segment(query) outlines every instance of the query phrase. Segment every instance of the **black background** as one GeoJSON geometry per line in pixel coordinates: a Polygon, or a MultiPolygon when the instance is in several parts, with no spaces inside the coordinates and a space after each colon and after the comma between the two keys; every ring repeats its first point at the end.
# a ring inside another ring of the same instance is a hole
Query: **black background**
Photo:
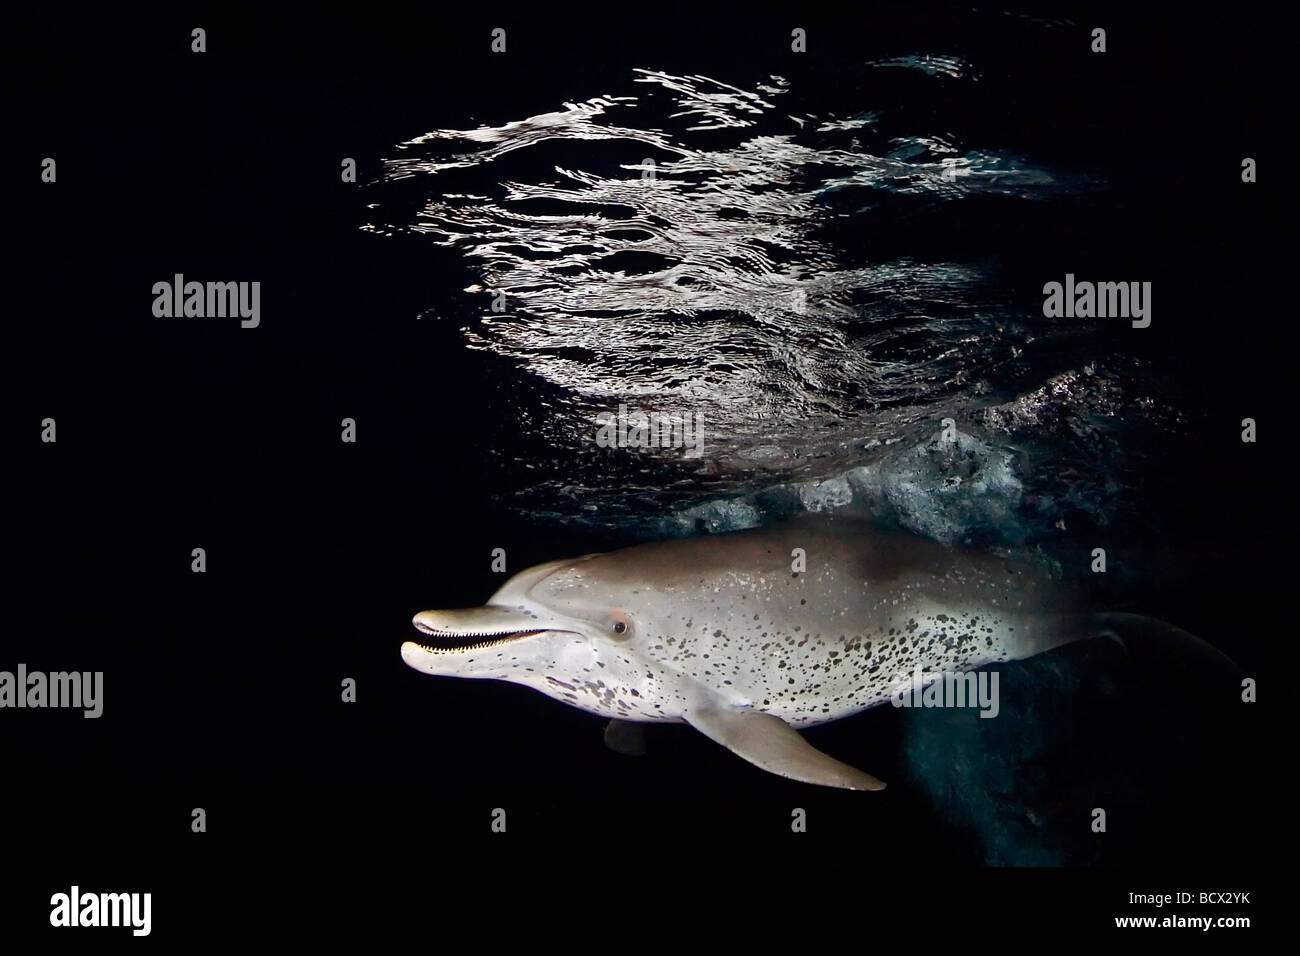
{"type": "MultiPolygon", "coordinates": [[[[403,667],[397,654],[414,609],[475,604],[497,587],[486,552],[505,546],[514,568],[591,548],[591,541],[505,519],[492,497],[514,483],[482,449],[510,439],[499,398],[519,372],[500,360],[464,350],[458,321],[438,321],[437,306],[475,279],[448,255],[366,234],[362,187],[338,181],[341,157],[355,157],[365,182],[396,143],[433,128],[500,124],[619,86],[633,66],[724,76],[790,72],[789,29],[805,26],[823,78],[842,62],[908,53],[908,37],[988,63],[1034,61],[1043,82],[1007,96],[1004,135],[1032,142],[1045,160],[1123,155],[1129,197],[1099,214],[1112,237],[1092,265],[1143,259],[1176,323],[1156,323],[1143,347],[1180,350],[1188,385],[1222,393],[1221,433],[1172,462],[1152,506],[1186,516],[1187,539],[1234,556],[1227,575],[1183,598],[1253,673],[1272,666],[1291,554],[1289,488],[1281,479],[1292,359],[1292,256],[1280,198],[1292,159],[1283,24],[1244,6],[1030,11],[1075,22],[1031,44],[1013,16],[961,6],[880,10],[856,4],[706,10],[693,2],[570,10],[469,5],[212,5],[44,7],[13,25],[16,117],[7,138],[5,181],[15,185],[4,328],[8,591],[0,668],[104,670],[105,717],[33,710],[1,713],[7,933],[48,930],[49,895],[69,887],[152,890],[156,938],[238,934],[265,918],[296,934],[422,930],[424,919],[558,894],[586,910],[623,908],[640,935],[674,917],[664,899],[707,913],[733,890],[760,890],[736,911],[796,900],[792,913],[852,917],[866,894],[904,923],[951,911],[1013,933],[1028,923],[1103,928],[1132,889],[1258,889],[1274,832],[1262,737],[1273,719],[1267,691],[1246,738],[1225,739],[1217,763],[1185,768],[1186,801],[1159,811],[1102,872],[972,873],[973,850],[905,787],[874,796],[815,791],[751,770],[684,727],[665,730],[637,762],[604,750],[597,720],[506,683],[432,680],[403,667]],[[179,272],[196,279],[261,280],[263,325],[153,319],[150,286],[179,272]],[[1244,414],[1262,422],[1260,445],[1234,441],[1244,414]],[[1086,52],[1093,23],[1109,28],[1110,53],[1086,52]],[[810,809],[810,833],[789,834],[789,807],[810,809]],[[1241,156],[1258,158],[1261,183],[1240,184],[1241,156]],[[488,812],[508,808],[509,834],[489,834],[488,812]],[[492,27],[509,29],[509,54],[489,53],[492,27]],[[339,442],[340,418],[359,421],[358,444],[339,442]],[[58,184],[38,181],[42,157],[58,159],[58,184]],[[58,420],[58,444],[39,443],[41,418],[58,420]],[[207,548],[208,573],[190,573],[190,549],[207,548]],[[207,29],[208,53],[190,53],[191,27],[207,29]],[[208,833],[190,833],[191,808],[207,809],[208,833]],[[342,678],[357,679],[358,703],[340,703],[342,678]]],[[[865,770],[889,778],[893,717],[883,712],[813,738],[830,750],[879,755],[865,770]]],[[[992,223],[990,240],[1024,244],[1025,273],[1041,276],[1055,240],[992,223]]],[[[576,932],[574,914],[559,910],[553,932],[576,932]]]]}

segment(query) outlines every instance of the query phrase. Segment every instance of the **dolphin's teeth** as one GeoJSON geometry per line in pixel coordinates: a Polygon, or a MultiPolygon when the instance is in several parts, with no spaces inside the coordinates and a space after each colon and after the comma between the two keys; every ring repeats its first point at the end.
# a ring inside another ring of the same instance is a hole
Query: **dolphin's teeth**
{"type": "Polygon", "coordinates": [[[441,647],[418,644],[426,652],[437,654],[458,653],[493,646],[513,640],[538,634],[541,630],[483,632],[475,631],[440,631],[421,623],[416,625],[417,629],[428,635],[449,640],[484,638],[476,643],[468,645],[455,644],[441,647]]]}

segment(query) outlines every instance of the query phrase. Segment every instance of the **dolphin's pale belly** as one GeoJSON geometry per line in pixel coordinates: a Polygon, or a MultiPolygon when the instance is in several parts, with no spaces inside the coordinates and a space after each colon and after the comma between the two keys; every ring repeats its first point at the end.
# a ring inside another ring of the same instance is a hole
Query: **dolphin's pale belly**
{"type": "Polygon", "coordinates": [[[533,686],[591,713],[628,720],[678,720],[692,701],[680,687],[696,682],[733,705],[753,707],[801,728],[842,718],[882,703],[911,683],[916,668],[925,673],[964,671],[1017,656],[1013,649],[1018,629],[1032,628],[1031,619],[990,608],[969,609],[926,602],[889,610],[867,622],[850,620],[846,615],[806,616],[807,625],[776,626],[759,613],[747,621],[730,620],[725,627],[695,628],[695,621],[683,621],[682,633],[661,635],[645,647],[652,661],[610,660],[574,668],[563,682],[553,671],[533,686]]]}
{"type": "Polygon", "coordinates": [[[737,642],[726,632],[703,639],[698,652],[687,650],[685,673],[740,702],[777,716],[796,728],[840,719],[889,700],[897,691],[911,685],[914,672],[964,671],[1014,656],[1010,649],[1017,630],[1027,625],[1020,617],[987,608],[973,609],[925,602],[889,610],[866,621],[850,621],[846,617],[757,632],[758,644],[751,632],[737,642]]]}

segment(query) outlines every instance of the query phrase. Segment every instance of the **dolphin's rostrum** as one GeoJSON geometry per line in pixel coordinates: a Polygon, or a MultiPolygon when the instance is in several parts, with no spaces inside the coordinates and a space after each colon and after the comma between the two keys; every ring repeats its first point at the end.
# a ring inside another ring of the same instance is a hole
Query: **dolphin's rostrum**
{"type": "Polygon", "coordinates": [[[520,683],[588,712],[625,722],[685,722],[765,770],[797,780],[853,790],[882,790],[884,783],[813,748],[795,729],[833,721],[882,703],[909,683],[917,666],[924,672],[959,671],[1028,657],[1072,641],[1108,633],[1113,622],[1127,618],[1196,642],[1170,626],[1128,615],[1077,614],[1068,592],[1036,568],[989,555],[958,551],[920,538],[885,534],[829,522],[652,543],[540,565],[514,575],[482,608],[420,612],[412,621],[428,643],[406,642],[401,656],[413,668],[434,675],[500,679],[520,683]]]}

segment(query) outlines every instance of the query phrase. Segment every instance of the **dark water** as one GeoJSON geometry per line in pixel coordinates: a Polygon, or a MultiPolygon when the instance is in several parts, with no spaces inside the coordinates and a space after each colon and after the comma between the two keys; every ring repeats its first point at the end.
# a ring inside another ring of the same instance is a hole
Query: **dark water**
{"type": "MultiPolygon", "coordinates": [[[[358,867],[403,886],[439,846],[477,855],[484,807],[506,806],[521,840],[583,847],[600,835],[764,850],[787,837],[790,806],[810,809],[810,843],[898,865],[1077,864],[1137,870],[1249,876],[1269,821],[1267,744],[1277,705],[1210,701],[1205,675],[1109,647],[1076,647],[1002,669],[1018,715],[996,721],[880,709],[810,733],[816,745],[891,782],[881,799],[813,790],[752,770],[687,728],[665,728],[639,761],[604,751],[598,721],[513,685],[423,678],[396,655],[415,609],[476,604],[498,586],[489,551],[505,547],[512,568],[650,538],[750,528],[799,512],[850,513],[945,542],[1020,552],[1090,589],[1098,604],[1154,614],[1208,638],[1253,675],[1277,666],[1291,527],[1284,470],[1291,262],[1279,182],[1288,134],[1268,96],[1282,87],[1277,25],[1233,11],[852,10],[754,10],[744,17],[670,5],[653,16],[510,14],[508,55],[487,52],[497,13],[403,5],[381,15],[344,7],[100,13],[26,23],[16,134],[28,156],[60,156],[58,191],[27,189],[10,293],[9,532],[15,614],[0,665],[105,670],[106,718],[7,712],[0,727],[19,787],[6,792],[5,819],[103,883],[128,870],[147,887],[163,872],[250,873],[268,856],[290,869],[344,846],[375,859],[358,867]],[[153,320],[146,290],[173,274],[263,281],[262,326],[153,320]],[[703,455],[604,449],[594,444],[595,416],[623,405],[703,415],[703,455]],[[1043,317],[1043,283],[1079,279],[1152,282],[1152,324],[1043,317]],[[184,40],[196,16],[211,23],[212,52],[196,59],[184,40]],[[209,806],[209,845],[187,844],[190,808],[209,806]],[[1099,17],[1109,25],[1111,52],[1090,55],[1085,35],[1099,17]],[[1078,822],[1101,804],[1116,821],[1103,840],[1078,822]],[[34,421],[59,419],[57,446],[34,445],[34,421]],[[809,54],[789,53],[791,25],[809,29],[809,54]],[[1242,156],[1259,158],[1261,182],[1240,183],[1242,156]],[[339,182],[340,157],[357,159],[360,183],[339,182]],[[338,442],[341,418],[357,419],[358,444],[338,442]],[[209,573],[189,573],[194,546],[208,549],[209,573]],[[1260,421],[1259,443],[1239,441],[1243,417],[1260,421]],[[358,681],[358,704],[338,702],[343,677],[358,681]],[[1093,548],[1107,549],[1107,574],[1089,571],[1093,548]]],[[[31,883],[39,916],[68,869],[31,883]]],[[[174,899],[169,912],[202,919],[202,905],[174,899]]]]}

